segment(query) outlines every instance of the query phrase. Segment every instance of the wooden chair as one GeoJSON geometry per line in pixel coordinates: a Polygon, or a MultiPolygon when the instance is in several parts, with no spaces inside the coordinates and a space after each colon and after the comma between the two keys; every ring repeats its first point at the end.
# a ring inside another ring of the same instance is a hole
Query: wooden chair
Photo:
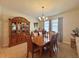
{"type": "Polygon", "coordinates": [[[31,52],[32,57],[34,57],[34,54],[38,52],[40,52],[40,48],[32,42],[32,40],[31,35],[29,40],[27,40],[27,47],[28,45],[27,50],[28,48],[27,53],[27,58],[29,56],[29,52],[31,52]]]}
{"type": "Polygon", "coordinates": [[[49,40],[51,40],[49,44],[47,46],[49,56],[52,57],[53,53],[55,56],[57,54],[58,46],[57,39],[58,41],[58,33],[54,34],[56,35],[52,35],[51,39],[49,40]],[[56,52],[55,49],[55,48],[57,48],[56,52]]]}

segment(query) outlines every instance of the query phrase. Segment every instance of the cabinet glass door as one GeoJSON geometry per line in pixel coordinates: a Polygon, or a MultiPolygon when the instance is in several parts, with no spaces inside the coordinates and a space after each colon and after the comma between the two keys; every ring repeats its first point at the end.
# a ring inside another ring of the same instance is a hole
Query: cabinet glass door
{"type": "Polygon", "coordinates": [[[16,31],[16,24],[14,23],[12,23],[12,31],[16,31]]]}

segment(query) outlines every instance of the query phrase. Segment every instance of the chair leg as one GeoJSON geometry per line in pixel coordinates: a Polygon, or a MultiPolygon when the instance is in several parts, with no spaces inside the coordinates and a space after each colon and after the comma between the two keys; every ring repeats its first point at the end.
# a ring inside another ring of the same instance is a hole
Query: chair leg
{"type": "MultiPolygon", "coordinates": [[[[33,58],[34,57],[34,53],[32,51],[31,53],[31,57],[33,58]]],[[[27,58],[29,58],[29,50],[27,53],[27,58]]]]}
{"type": "Polygon", "coordinates": [[[29,51],[27,51],[27,59],[29,56],[29,51]]]}
{"type": "Polygon", "coordinates": [[[48,52],[48,53],[51,58],[51,51],[48,52]]]}
{"type": "Polygon", "coordinates": [[[58,50],[58,45],[56,43],[55,47],[55,51],[54,52],[55,56],[57,56],[58,50]]]}
{"type": "Polygon", "coordinates": [[[40,47],[40,58],[42,55],[42,51],[43,53],[42,48],[42,47],[40,47]]]}
{"type": "Polygon", "coordinates": [[[32,59],[34,57],[34,53],[32,51],[32,59]]]}
{"type": "Polygon", "coordinates": [[[50,57],[55,56],[55,52],[52,50],[50,50],[49,49],[48,54],[50,57]]]}

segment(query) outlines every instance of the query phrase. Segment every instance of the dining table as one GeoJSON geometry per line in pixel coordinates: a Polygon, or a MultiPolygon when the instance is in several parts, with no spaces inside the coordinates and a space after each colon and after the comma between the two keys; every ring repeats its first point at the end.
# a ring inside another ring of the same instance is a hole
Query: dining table
{"type": "Polygon", "coordinates": [[[51,42],[50,41],[49,35],[47,36],[39,36],[41,35],[34,37],[34,40],[33,38],[32,42],[37,45],[40,49],[40,57],[42,55],[43,51],[43,49],[45,46],[46,45],[51,42]]]}

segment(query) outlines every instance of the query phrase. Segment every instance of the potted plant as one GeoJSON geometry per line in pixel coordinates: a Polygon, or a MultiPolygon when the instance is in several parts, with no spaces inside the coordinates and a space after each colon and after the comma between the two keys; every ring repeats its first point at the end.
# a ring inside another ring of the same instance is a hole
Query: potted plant
{"type": "Polygon", "coordinates": [[[78,37],[79,37],[79,28],[77,27],[73,30],[72,30],[74,35],[78,37]]]}

